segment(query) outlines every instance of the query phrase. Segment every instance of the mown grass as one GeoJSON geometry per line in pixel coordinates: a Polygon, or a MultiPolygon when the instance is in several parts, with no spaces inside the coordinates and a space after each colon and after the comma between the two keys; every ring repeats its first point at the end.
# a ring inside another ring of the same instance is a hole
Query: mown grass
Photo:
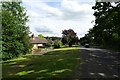
{"type": "Polygon", "coordinates": [[[8,79],[15,78],[20,78],[18,79],[28,78],[42,79],[47,78],[70,78],[70,76],[74,70],[76,65],[80,60],[80,57],[78,53],[79,53],[79,48],[62,48],[60,49],[56,49],[53,51],[43,55],[30,55],[32,54],[27,55],[14,59],[9,60],[7,61],[3,61],[2,64],[2,75],[3,79],[8,78],[6,79],[10,78],[8,79]]]}

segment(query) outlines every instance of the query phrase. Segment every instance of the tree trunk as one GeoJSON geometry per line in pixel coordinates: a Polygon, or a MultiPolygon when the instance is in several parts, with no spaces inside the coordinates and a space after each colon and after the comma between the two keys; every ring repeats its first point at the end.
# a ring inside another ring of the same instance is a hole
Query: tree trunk
{"type": "Polygon", "coordinates": [[[73,44],[69,43],[69,47],[72,47],[72,45],[73,44]]]}

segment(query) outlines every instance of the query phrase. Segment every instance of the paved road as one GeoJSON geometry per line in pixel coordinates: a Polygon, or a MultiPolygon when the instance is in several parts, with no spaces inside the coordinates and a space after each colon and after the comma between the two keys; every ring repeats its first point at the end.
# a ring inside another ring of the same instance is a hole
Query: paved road
{"type": "Polygon", "coordinates": [[[111,52],[107,50],[103,49],[87,48],[81,48],[80,52],[80,56],[83,63],[80,62],[78,66],[77,65],[76,70],[73,76],[75,76],[72,78],[120,78],[120,53],[118,52],[111,52]]]}

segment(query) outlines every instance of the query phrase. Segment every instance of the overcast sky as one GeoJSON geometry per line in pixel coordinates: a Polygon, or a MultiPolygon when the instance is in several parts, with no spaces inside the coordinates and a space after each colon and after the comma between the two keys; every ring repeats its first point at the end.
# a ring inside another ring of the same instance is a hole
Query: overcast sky
{"type": "Polygon", "coordinates": [[[27,11],[27,15],[29,16],[29,22],[27,24],[29,25],[30,29],[31,32],[35,34],[36,37],[39,34],[43,34],[45,36],[57,36],[61,37],[62,35],[62,30],[67,29],[73,29],[77,34],[77,35],[79,38],[84,36],[87,32],[89,29],[93,27],[93,23],[90,22],[95,19],[94,18],[93,14],[94,12],[92,9],[92,5],[93,7],[95,2],[92,0],[23,0],[23,4],[27,11]]]}

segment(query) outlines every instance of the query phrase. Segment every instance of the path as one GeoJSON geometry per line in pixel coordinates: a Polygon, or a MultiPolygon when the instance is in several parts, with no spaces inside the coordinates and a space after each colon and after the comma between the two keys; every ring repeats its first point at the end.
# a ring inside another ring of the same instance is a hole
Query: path
{"type": "Polygon", "coordinates": [[[80,78],[119,78],[120,76],[120,53],[116,52],[111,52],[107,50],[102,49],[88,48],[81,48],[80,53],[81,58],[83,63],[78,65],[75,72],[73,76],[73,78],[79,79],[80,78]]]}
{"type": "Polygon", "coordinates": [[[47,53],[53,51],[53,48],[44,48],[40,50],[38,49],[36,53],[34,50],[33,55],[42,55],[47,53]]]}

